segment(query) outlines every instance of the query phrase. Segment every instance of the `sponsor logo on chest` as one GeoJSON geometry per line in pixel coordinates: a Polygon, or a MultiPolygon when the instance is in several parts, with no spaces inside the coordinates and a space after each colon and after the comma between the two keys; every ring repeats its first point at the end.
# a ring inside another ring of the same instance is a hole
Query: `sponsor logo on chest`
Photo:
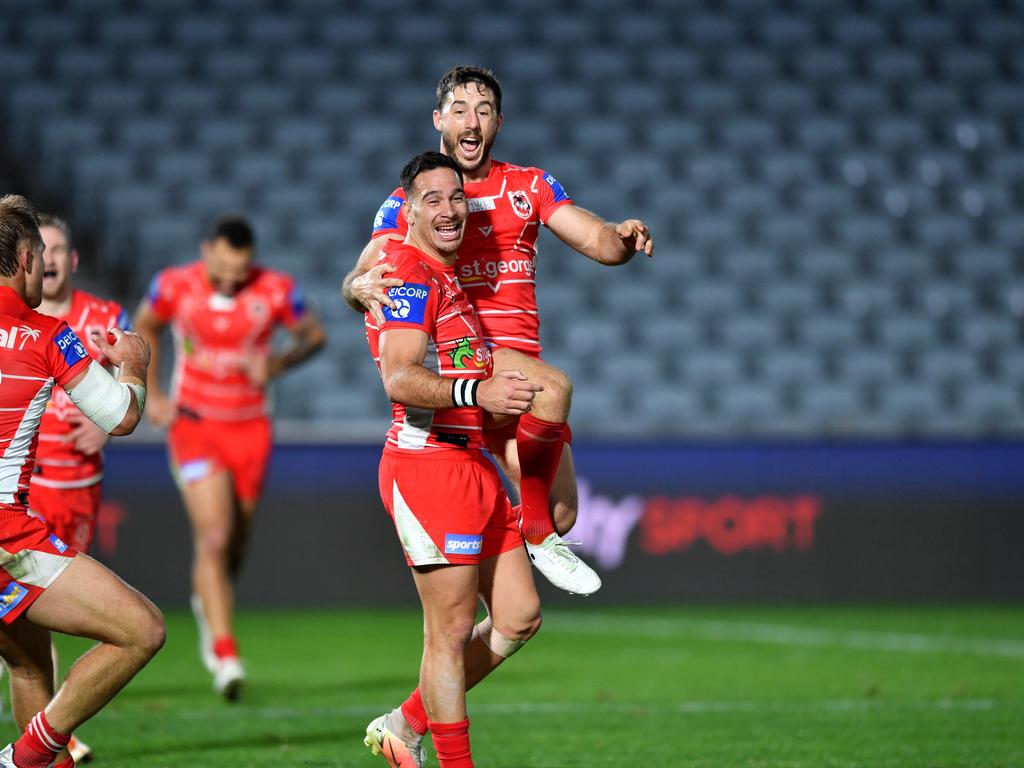
{"type": "Polygon", "coordinates": [[[23,350],[26,342],[37,340],[40,334],[40,330],[21,325],[8,328],[0,328],[0,349],[14,349],[23,350]]]}

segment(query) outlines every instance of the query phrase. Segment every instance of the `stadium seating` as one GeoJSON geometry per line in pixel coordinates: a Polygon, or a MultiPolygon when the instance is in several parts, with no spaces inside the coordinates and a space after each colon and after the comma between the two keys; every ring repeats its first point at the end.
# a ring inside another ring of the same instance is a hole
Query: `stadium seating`
{"type": "Polygon", "coordinates": [[[36,196],[63,201],[74,228],[91,233],[99,252],[85,255],[86,269],[118,271],[133,306],[156,268],[193,257],[204,221],[229,208],[249,214],[258,225],[263,260],[294,272],[331,324],[331,346],[307,374],[325,383],[313,400],[286,378],[277,385],[280,417],[356,423],[388,412],[355,315],[341,305],[336,287],[364,244],[376,211],[408,155],[438,145],[429,119],[438,74],[456,62],[492,65],[504,82],[506,122],[495,155],[551,170],[580,204],[610,218],[643,216],[657,235],[657,257],[608,270],[572,252],[550,235],[542,236],[538,287],[546,354],[575,378],[573,429],[579,436],[776,437],[969,437],[1024,434],[1024,22],[1018,1],[902,2],[895,0],[655,0],[528,2],[463,16],[464,0],[285,3],[275,0],[0,0],[0,64],[8,79],[0,94],[0,150],[28,172],[36,196]],[[630,386],[641,370],[647,385],[630,386]]]}

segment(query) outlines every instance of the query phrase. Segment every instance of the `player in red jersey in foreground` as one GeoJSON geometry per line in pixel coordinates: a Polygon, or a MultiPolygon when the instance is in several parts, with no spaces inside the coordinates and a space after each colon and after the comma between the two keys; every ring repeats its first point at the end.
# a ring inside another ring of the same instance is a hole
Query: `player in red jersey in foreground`
{"type": "Polygon", "coordinates": [[[10,671],[13,718],[23,733],[17,741],[0,750],[0,768],[71,768],[74,764],[67,751],[70,734],[109,702],[164,644],[164,620],[154,605],[101,565],[54,535],[44,522],[28,513],[30,479],[34,467],[39,425],[55,384],[65,390],[76,407],[108,434],[123,435],[132,432],[143,414],[149,349],[138,335],[112,328],[93,333],[92,341],[100,353],[122,371],[117,381],[95,361],[67,322],[35,312],[43,297],[44,246],[36,213],[24,197],[9,195],[0,200],[0,440],[4,445],[0,468],[0,652],[10,671]],[[99,642],[72,666],[63,685],[54,696],[54,675],[49,630],[91,638],[99,642]]]}
{"type": "Polygon", "coordinates": [[[323,328],[289,275],[253,264],[256,244],[251,226],[240,216],[224,216],[216,221],[201,246],[202,259],[183,266],[170,267],[157,274],[135,317],[136,328],[154,349],[154,363],[150,372],[150,418],[157,426],[169,427],[168,443],[172,467],[192,525],[194,545],[192,604],[199,630],[201,659],[213,676],[214,689],[230,701],[238,698],[246,676],[232,627],[233,581],[242,566],[251,521],[260,496],[271,449],[271,422],[265,389],[270,380],[314,355],[326,341],[323,328]],[[171,324],[176,345],[174,391],[169,398],[159,386],[160,331],[171,324]],[[281,354],[271,352],[272,333],[281,325],[295,338],[291,346],[281,354]]]}
{"type": "MultiPolygon", "coordinates": [[[[469,214],[464,239],[456,261],[456,275],[475,309],[499,368],[517,368],[545,387],[526,416],[489,419],[485,440],[502,469],[520,491],[522,528],[533,564],[555,585],[572,593],[591,594],[600,587],[600,578],[570,550],[561,537],[575,522],[578,503],[568,421],[572,386],[568,375],[542,361],[535,287],[537,243],[541,223],[577,251],[604,265],[626,264],[637,251],[653,255],[654,242],[643,221],[632,219],[614,225],[575,205],[556,179],[541,169],[514,165],[491,159],[491,149],[502,124],[500,85],[491,71],[473,67],[456,67],[445,74],[437,87],[434,125],[441,135],[441,151],[458,163],[464,175],[469,214]]],[[[380,323],[382,306],[394,309],[394,300],[387,295],[387,288],[400,284],[389,263],[377,263],[387,240],[402,238],[407,230],[402,189],[396,189],[378,211],[371,238],[343,285],[343,295],[353,308],[371,313],[380,323]]]]}
{"type": "MultiPolygon", "coordinates": [[[[31,480],[30,511],[42,517],[57,536],[83,553],[88,551],[92,542],[101,501],[104,463],[102,451],[110,436],[86,418],[62,389],[56,387],[41,421],[35,469],[31,480]]],[[[70,229],[65,221],[55,216],[43,214],[40,218],[40,233],[44,243],[43,299],[37,311],[67,322],[85,346],[92,358],[110,371],[112,367],[90,337],[94,331],[103,334],[113,326],[127,331],[130,327],[127,312],[116,302],[102,299],[74,288],[73,275],[77,270],[79,255],[73,247],[70,229]]],[[[73,735],[68,749],[77,763],[91,758],[91,748],[73,735]]],[[[57,668],[57,655],[54,647],[54,663],[57,668]]]]}
{"type": "MultiPolygon", "coordinates": [[[[459,167],[447,156],[431,151],[413,158],[401,172],[409,229],[403,243],[388,242],[384,255],[404,284],[389,291],[394,306],[383,309],[380,323],[372,314],[366,316],[368,342],[393,405],[393,421],[382,456],[379,475],[380,495],[394,523],[421,600],[424,614],[424,648],[416,699],[424,731],[429,727],[441,768],[472,768],[465,692],[521,647],[540,628],[540,603],[516,518],[495,467],[487,460],[482,436],[483,412],[516,417],[528,413],[540,388],[518,370],[494,370],[492,359],[473,309],[455,276],[456,252],[462,242],[468,211],[459,167]],[[484,602],[489,617],[474,626],[478,598],[484,602]]],[[[421,766],[424,758],[420,740],[402,732],[409,727],[400,709],[369,724],[365,742],[375,754],[383,754],[392,766],[421,766]]]]}

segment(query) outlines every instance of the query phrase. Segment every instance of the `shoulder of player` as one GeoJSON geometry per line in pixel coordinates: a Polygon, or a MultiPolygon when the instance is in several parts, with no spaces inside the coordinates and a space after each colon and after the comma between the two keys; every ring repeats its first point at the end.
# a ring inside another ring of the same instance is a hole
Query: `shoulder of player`
{"type": "Polygon", "coordinates": [[[63,319],[44,314],[33,309],[26,308],[26,312],[20,316],[20,325],[21,329],[30,329],[34,337],[36,331],[39,331],[39,337],[50,337],[56,334],[62,326],[66,326],[67,322],[63,319]]]}
{"type": "Polygon", "coordinates": [[[74,292],[73,304],[88,307],[90,310],[95,309],[101,312],[115,315],[119,314],[124,310],[117,301],[100,297],[80,289],[75,289],[74,292]]]}
{"type": "Polygon", "coordinates": [[[394,245],[390,244],[382,254],[382,259],[393,265],[395,269],[394,273],[387,276],[395,276],[407,281],[420,281],[432,278],[434,271],[429,265],[428,258],[415,248],[396,241],[394,245]]]}
{"type": "Polygon", "coordinates": [[[548,174],[546,170],[533,166],[524,166],[498,161],[494,161],[500,172],[507,176],[512,175],[519,175],[531,177],[540,177],[542,178],[548,174]]]}

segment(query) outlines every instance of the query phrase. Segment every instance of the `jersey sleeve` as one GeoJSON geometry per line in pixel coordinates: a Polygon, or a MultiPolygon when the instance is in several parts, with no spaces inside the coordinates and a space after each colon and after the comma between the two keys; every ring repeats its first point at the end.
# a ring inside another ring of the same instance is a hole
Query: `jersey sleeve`
{"type": "Polygon", "coordinates": [[[537,169],[540,179],[537,186],[539,203],[538,210],[541,223],[546,224],[551,215],[560,207],[573,204],[572,200],[558,181],[552,175],[541,169],[537,169]]]}
{"type": "Polygon", "coordinates": [[[384,324],[380,327],[381,332],[391,329],[406,328],[420,330],[430,335],[435,328],[439,298],[439,291],[433,280],[421,269],[399,269],[389,277],[398,277],[404,281],[404,285],[391,287],[388,291],[388,296],[395,302],[395,309],[383,306],[384,324]]]}
{"type": "Polygon", "coordinates": [[[166,323],[172,321],[175,311],[175,292],[173,288],[170,274],[166,269],[154,275],[147,291],[147,299],[152,310],[160,320],[166,323]]]}
{"type": "Polygon", "coordinates": [[[404,237],[407,231],[407,225],[402,211],[402,207],[405,201],[405,196],[402,188],[396,188],[382,204],[375,217],[372,232],[372,238],[387,235],[398,235],[404,237]]]}
{"type": "Polygon", "coordinates": [[[285,277],[284,282],[284,298],[277,310],[277,321],[286,327],[291,328],[306,316],[309,310],[307,298],[304,292],[292,277],[285,277]]]}
{"type": "Polygon", "coordinates": [[[46,348],[46,359],[50,374],[58,385],[65,388],[69,382],[85,370],[92,359],[83,343],[66,322],[61,322],[46,348]]]}
{"type": "Polygon", "coordinates": [[[121,305],[116,302],[111,302],[111,315],[115,318],[114,323],[116,327],[122,330],[131,330],[132,328],[130,317],[128,313],[121,305]]]}

